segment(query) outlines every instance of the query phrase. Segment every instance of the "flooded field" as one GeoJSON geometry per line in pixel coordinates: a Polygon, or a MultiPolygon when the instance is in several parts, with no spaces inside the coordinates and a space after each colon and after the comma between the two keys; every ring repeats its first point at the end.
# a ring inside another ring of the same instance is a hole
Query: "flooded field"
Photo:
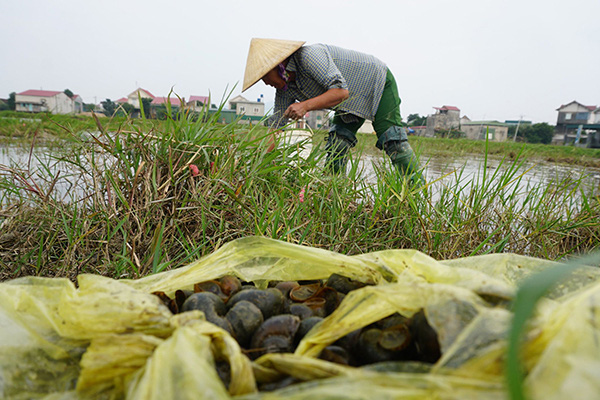
{"type": "MultiPolygon", "coordinates": [[[[74,170],[71,165],[60,161],[59,153],[65,150],[59,147],[50,148],[38,146],[32,149],[24,146],[14,145],[0,146],[0,174],[5,175],[17,171],[25,178],[39,181],[40,177],[47,177],[41,183],[49,186],[56,177],[53,189],[59,197],[75,199],[86,194],[86,184],[78,172],[74,170]]],[[[431,183],[435,200],[435,189],[441,185],[466,184],[473,182],[477,185],[483,181],[485,171],[487,181],[494,177],[494,173],[512,166],[512,160],[505,161],[495,158],[488,158],[486,167],[484,155],[452,158],[442,157],[429,157],[424,153],[421,157],[421,163],[427,182],[431,183]]],[[[600,169],[551,163],[542,161],[531,162],[527,161],[520,165],[515,175],[519,191],[526,192],[530,186],[551,185],[568,180],[577,181],[581,179],[585,186],[586,193],[592,195],[600,193],[600,169]]],[[[369,150],[358,160],[351,160],[358,163],[358,171],[366,184],[374,184],[378,178],[374,168],[387,162],[386,154],[376,149],[369,150]]],[[[312,146],[305,133],[300,134],[293,132],[285,139],[290,143],[298,143],[301,157],[305,157],[311,150],[312,146]]]]}
{"type": "MultiPolygon", "coordinates": [[[[484,170],[488,180],[495,175],[502,175],[502,170],[512,167],[513,161],[489,157],[484,168],[485,159],[484,155],[451,158],[445,157],[430,157],[426,154],[422,154],[420,161],[427,181],[434,187],[441,185],[472,182],[481,183],[484,177],[484,170]]],[[[600,192],[600,168],[586,168],[576,165],[560,164],[542,161],[525,161],[515,173],[515,178],[520,177],[518,184],[524,193],[529,187],[541,185],[550,185],[567,180],[577,181],[581,178],[587,188],[586,192],[591,194],[600,192]]],[[[387,156],[382,152],[374,148],[367,149],[358,162],[361,175],[367,183],[375,183],[377,177],[375,166],[387,162],[387,156]]],[[[304,145],[301,156],[305,156],[311,151],[311,145],[307,142],[308,134],[292,132],[287,139],[292,143],[300,143],[304,145]]]]}

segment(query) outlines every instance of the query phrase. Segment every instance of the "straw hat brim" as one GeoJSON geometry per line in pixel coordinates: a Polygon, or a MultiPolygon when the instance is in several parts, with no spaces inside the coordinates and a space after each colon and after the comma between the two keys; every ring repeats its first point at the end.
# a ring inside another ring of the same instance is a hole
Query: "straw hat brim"
{"type": "Polygon", "coordinates": [[[246,66],[242,92],[246,91],[271,70],[305,44],[305,41],[296,41],[272,39],[267,39],[253,38],[251,41],[246,66]]]}

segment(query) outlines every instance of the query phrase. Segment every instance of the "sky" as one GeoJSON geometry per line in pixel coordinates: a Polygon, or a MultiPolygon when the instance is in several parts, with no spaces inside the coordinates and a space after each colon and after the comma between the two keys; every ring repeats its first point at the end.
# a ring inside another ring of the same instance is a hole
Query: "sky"
{"type": "MultiPolygon", "coordinates": [[[[334,45],[374,55],[386,63],[396,78],[402,102],[401,111],[404,118],[411,114],[428,115],[443,105],[456,106],[472,120],[524,120],[556,124],[558,107],[575,100],[583,104],[600,106],[600,0],[452,0],[379,0],[227,1],[180,0],[162,1],[114,0],[92,1],[70,0],[1,0],[0,5],[0,99],[29,89],[68,90],[81,95],[85,103],[98,103],[108,98],[114,101],[142,87],[156,96],[167,96],[171,90],[182,97],[210,95],[215,104],[240,94],[249,44],[252,37],[296,40],[334,45]]],[[[263,93],[267,109],[273,106],[275,90],[260,82],[241,95],[252,101],[263,93]]]]}

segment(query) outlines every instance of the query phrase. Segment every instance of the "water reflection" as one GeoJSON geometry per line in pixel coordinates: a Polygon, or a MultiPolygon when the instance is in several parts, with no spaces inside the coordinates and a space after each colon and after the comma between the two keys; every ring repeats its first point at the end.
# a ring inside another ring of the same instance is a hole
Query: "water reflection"
{"type": "MultiPolygon", "coordinates": [[[[80,171],[73,170],[72,165],[60,161],[56,155],[61,149],[37,146],[32,150],[27,147],[16,145],[0,146],[0,178],[11,175],[7,168],[20,172],[25,177],[34,177],[37,182],[44,176],[48,180],[41,183],[48,189],[56,176],[60,174],[60,178],[55,182],[54,193],[64,200],[80,198],[91,188],[87,188],[80,171]]],[[[503,162],[497,159],[488,158],[486,168],[484,168],[485,157],[470,157],[457,158],[435,157],[429,158],[422,156],[421,160],[427,182],[432,183],[433,200],[437,201],[436,194],[443,185],[453,185],[459,182],[466,184],[472,181],[482,184],[484,171],[488,181],[496,175],[496,179],[508,168],[514,166],[511,160],[503,162]]],[[[519,191],[525,193],[530,187],[554,185],[569,180],[574,182],[581,179],[590,195],[597,195],[600,190],[600,169],[556,164],[545,162],[524,162],[513,174],[514,178],[522,176],[518,183],[519,191]]],[[[375,184],[377,179],[375,168],[388,161],[383,152],[377,151],[363,155],[357,162],[360,175],[366,184],[375,184]]],[[[311,152],[311,146],[305,135],[291,135],[286,138],[289,143],[298,143],[301,156],[305,157],[311,152]]],[[[0,202],[4,196],[0,192],[0,202]]]]}
{"type": "MultiPolygon", "coordinates": [[[[453,158],[443,157],[428,157],[422,154],[421,162],[426,180],[430,183],[433,188],[432,193],[434,202],[438,200],[437,194],[442,186],[452,186],[458,183],[466,184],[472,182],[479,185],[483,184],[485,172],[485,182],[493,185],[499,183],[500,179],[510,175],[518,186],[515,191],[526,195],[528,189],[534,187],[542,187],[573,182],[581,180],[583,188],[587,195],[597,195],[600,190],[600,169],[550,163],[543,161],[522,161],[502,160],[495,158],[490,158],[486,160],[484,156],[473,156],[453,158]],[[507,174],[509,168],[515,169],[507,174]]],[[[360,159],[352,162],[358,162],[358,170],[361,176],[367,184],[375,184],[377,179],[376,166],[382,166],[387,162],[387,168],[392,168],[383,152],[374,149],[361,155],[360,159]]],[[[299,154],[305,158],[310,152],[312,148],[307,134],[292,132],[286,138],[287,142],[303,145],[299,154]]]]}

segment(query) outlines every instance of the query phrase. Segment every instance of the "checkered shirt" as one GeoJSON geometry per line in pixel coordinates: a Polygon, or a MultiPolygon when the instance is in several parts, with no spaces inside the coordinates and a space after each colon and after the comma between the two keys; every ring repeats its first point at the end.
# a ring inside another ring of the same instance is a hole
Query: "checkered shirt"
{"type": "Polygon", "coordinates": [[[289,82],[287,91],[277,89],[276,94],[274,111],[269,123],[275,129],[280,128],[287,123],[287,119],[283,118],[283,114],[290,105],[297,101],[303,101],[320,95],[333,88],[340,88],[349,90],[349,98],[336,107],[335,109],[370,120],[375,116],[384,87],[388,67],[380,60],[370,55],[329,45],[317,44],[302,47],[292,55],[285,70],[296,73],[295,81],[289,82]]]}

